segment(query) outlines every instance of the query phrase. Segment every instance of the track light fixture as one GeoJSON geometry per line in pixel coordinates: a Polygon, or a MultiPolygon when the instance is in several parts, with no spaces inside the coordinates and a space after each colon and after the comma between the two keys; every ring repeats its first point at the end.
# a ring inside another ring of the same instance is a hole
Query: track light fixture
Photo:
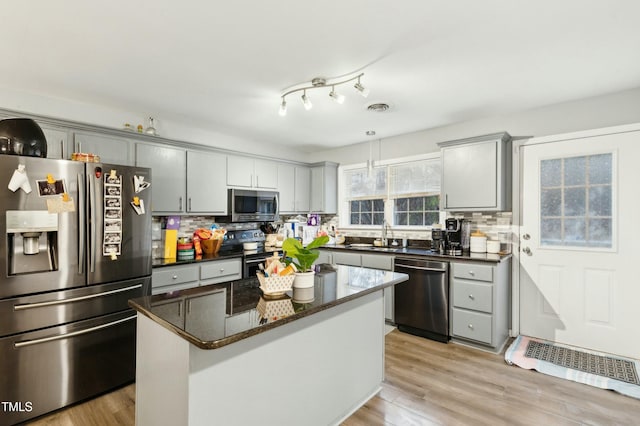
{"type": "Polygon", "coordinates": [[[359,80],[355,83],[354,87],[362,96],[366,98],[369,94],[370,90],[362,85],[360,81],[360,77],[358,77],[357,80],[359,80]]]}
{"type": "Polygon", "coordinates": [[[345,100],[345,96],[336,91],[336,86],[348,83],[357,80],[353,87],[357,90],[358,93],[365,97],[369,94],[369,89],[361,84],[361,77],[365,74],[362,73],[351,78],[339,81],[332,81],[328,82],[325,78],[314,78],[309,85],[290,90],[281,95],[281,102],[279,114],[284,117],[287,111],[286,96],[298,92],[302,91],[303,93],[301,97],[304,107],[307,111],[313,106],[309,97],[307,94],[307,90],[330,88],[329,97],[338,104],[343,104],[345,100]]]}
{"type": "MultiPolygon", "coordinates": [[[[312,107],[313,106],[306,94],[306,90],[305,89],[301,98],[305,109],[309,111],[312,107]]],[[[284,95],[283,98],[284,100],[284,95]]]]}
{"type": "Polygon", "coordinates": [[[329,95],[333,101],[337,102],[339,104],[343,104],[345,99],[344,95],[342,95],[336,92],[335,90],[335,86],[332,86],[332,89],[329,95]]]}

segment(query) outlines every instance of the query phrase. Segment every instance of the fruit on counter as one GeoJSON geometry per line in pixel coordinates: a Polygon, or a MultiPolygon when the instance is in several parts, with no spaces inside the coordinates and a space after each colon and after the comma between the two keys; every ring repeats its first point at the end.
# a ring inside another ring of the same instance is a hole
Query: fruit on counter
{"type": "Polygon", "coordinates": [[[194,237],[197,237],[202,240],[207,240],[211,238],[213,234],[210,230],[202,228],[199,228],[194,231],[194,237]]]}

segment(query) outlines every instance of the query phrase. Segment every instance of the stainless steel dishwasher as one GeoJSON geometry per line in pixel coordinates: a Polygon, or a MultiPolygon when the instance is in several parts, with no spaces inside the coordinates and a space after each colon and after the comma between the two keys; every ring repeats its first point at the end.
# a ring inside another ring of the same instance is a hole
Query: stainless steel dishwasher
{"type": "Polygon", "coordinates": [[[395,316],[395,321],[399,330],[408,333],[447,343],[449,339],[449,296],[448,263],[436,261],[405,258],[395,258],[395,271],[408,274],[410,279],[395,286],[394,302],[395,316]]]}

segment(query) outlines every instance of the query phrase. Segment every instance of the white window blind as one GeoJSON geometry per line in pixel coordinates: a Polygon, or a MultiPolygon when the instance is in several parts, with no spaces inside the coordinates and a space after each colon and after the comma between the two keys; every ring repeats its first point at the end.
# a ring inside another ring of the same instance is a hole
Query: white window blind
{"type": "Polygon", "coordinates": [[[390,179],[389,198],[395,198],[432,195],[440,193],[441,170],[440,159],[434,159],[422,160],[392,165],[389,167],[390,171],[390,179]]]}

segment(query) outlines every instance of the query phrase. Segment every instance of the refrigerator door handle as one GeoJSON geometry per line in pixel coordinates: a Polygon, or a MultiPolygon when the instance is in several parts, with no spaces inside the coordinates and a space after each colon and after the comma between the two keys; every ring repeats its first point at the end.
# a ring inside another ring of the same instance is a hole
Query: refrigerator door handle
{"type": "Polygon", "coordinates": [[[77,174],[78,192],[78,262],[78,275],[84,274],[85,250],[86,239],[85,232],[86,220],[85,213],[86,209],[85,202],[85,178],[84,174],[77,174]]]}
{"type": "Polygon", "coordinates": [[[132,286],[94,294],[72,298],[67,299],[55,300],[33,303],[27,303],[14,305],[14,311],[17,311],[29,309],[58,305],[87,300],[129,291],[138,289],[142,288],[142,284],[138,284],[132,286]]]}
{"type": "Polygon", "coordinates": [[[136,319],[136,315],[125,318],[108,323],[78,331],[62,334],[47,337],[38,339],[31,340],[27,340],[14,343],[14,348],[18,349],[22,347],[29,346],[52,341],[64,339],[81,335],[89,333],[114,326],[124,322],[136,319]]]}
{"type": "Polygon", "coordinates": [[[96,198],[94,193],[95,189],[95,185],[92,184],[91,178],[89,178],[88,181],[89,198],[90,220],[90,245],[89,249],[90,263],[90,272],[93,273],[95,272],[96,255],[96,247],[95,249],[96,241],[96,219],[95,214],[96,207],[95,202],[96,198]]]}

